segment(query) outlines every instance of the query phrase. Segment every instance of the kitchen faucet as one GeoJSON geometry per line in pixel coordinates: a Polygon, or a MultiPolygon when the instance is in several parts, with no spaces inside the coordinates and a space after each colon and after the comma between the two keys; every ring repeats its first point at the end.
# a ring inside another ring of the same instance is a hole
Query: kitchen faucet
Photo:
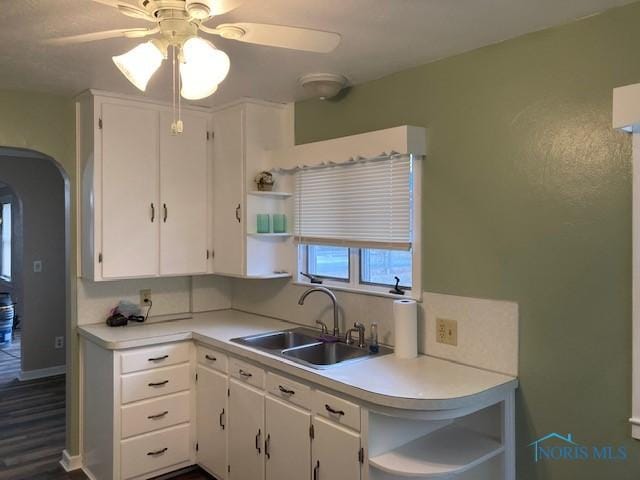
{"type": "Polygon", "coordinates": [[[333,336],[338,337],[339,335],[339,323],[338,306],[336,297],[333,292],[328,289],[324,287],[314,287],[310,288],[303,293],[299,299],[298,304],[303,306],[305,300],[311,293],[316,292],[320,292],[325,294],[329,296],[332,302],[333,306],[333,313],[334,321],[333,332],[333,336]]]}

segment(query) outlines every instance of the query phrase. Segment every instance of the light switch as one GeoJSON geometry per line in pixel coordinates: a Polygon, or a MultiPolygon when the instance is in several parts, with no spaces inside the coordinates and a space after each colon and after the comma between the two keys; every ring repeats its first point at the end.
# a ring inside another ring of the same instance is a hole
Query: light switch
{"type": "Polygon", "coordinates": [[[42,271],[42,262],[41,260],[37,260],[33,262],[33,271],[36,273],[41,273],[42,271]]]}

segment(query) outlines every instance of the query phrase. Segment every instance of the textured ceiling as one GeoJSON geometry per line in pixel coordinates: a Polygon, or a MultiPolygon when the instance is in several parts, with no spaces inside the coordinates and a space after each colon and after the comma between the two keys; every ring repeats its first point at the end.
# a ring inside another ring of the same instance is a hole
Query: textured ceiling
{"type": "MultiPolygon", "coordinates": [[[[288,0],[247,0],[240,8],[216,19],[208,24],[240,21],[259,22],[307,27],[336,32],[342,35],[342,44],[331,54],[316,54],[243,44],[213,37],[214,44],[229,54],[232,64],[230,74],[216,94],[200,103],[212,105],[224,103],[243,96],[285,102],[300,99],[304,95],[295,82],[301,74],[316,72],[332,72],[344,74],[355,84],[438,59],[569,21],[628,3],[633,0],[288,0]]],[[[70,46],[51,46],[41,43],[46,38],[127,27],[148,27],[148,23],[121,15],[115,9],[87,0],[0,0],[0,88],[26,89],[72,95],[88,88],[95,88],[124,93],[139,93],[116,69],[110,58],[131,48],[142,40],[115,39],[70,46]]],[[[154,98],[169,99],[170,69],[166,63],[148,85],[147,95],[154,98]]]]}

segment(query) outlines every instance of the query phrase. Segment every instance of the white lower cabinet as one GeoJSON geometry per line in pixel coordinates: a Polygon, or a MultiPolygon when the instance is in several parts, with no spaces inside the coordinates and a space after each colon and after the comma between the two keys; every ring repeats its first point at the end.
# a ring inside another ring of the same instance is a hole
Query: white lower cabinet
{"type": "Polygon", "coordinates": [[[265,401],[266,413],[265,464],[266,480],[308,480],[311,475],[310,465],[311,461],[311,440],[310,436],[311,414],[307,411],[290,404],[285,403],[277,399],[267,396],[265,401]]]}
{"type": "Polygon", "coordinates": [[[315,416],[313,421],[314,425],[314,439],[312,443],[312,480],[359,480],[361,475],[361,464],[360,435],[348,429],[319,417],[315,416]]]}
{"type": "Polygon", "coordinates": [[[229,428],[228,437],[229,459],[229,480],[264,480],[264,427],[265,421],[264,392],[232,378],[229,381],[229,428]]]}
{"type": "Polygon", "coordinates": [[[227,439],[226,428],[228,412],[227,407],[227,375],[202,366],[198,366],[197,373],[196,403],[197,433],[197,459],[199,464],[212,474],[221,480],[225,478],[227,470],[227,439]]]}

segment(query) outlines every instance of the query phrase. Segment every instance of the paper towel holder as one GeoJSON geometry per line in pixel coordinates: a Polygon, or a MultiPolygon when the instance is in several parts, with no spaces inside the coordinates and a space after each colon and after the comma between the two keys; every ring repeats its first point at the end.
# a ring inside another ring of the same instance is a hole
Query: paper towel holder
{"type": "Polygon", "coordinates": [[[400,279],[398,276],[394,276],[394,278],[396,282],[395,286],[389,291],[389,293],[394,294],[401,295],[405,295],[405,291],[403,290],[399,287],[400,279]]]}

